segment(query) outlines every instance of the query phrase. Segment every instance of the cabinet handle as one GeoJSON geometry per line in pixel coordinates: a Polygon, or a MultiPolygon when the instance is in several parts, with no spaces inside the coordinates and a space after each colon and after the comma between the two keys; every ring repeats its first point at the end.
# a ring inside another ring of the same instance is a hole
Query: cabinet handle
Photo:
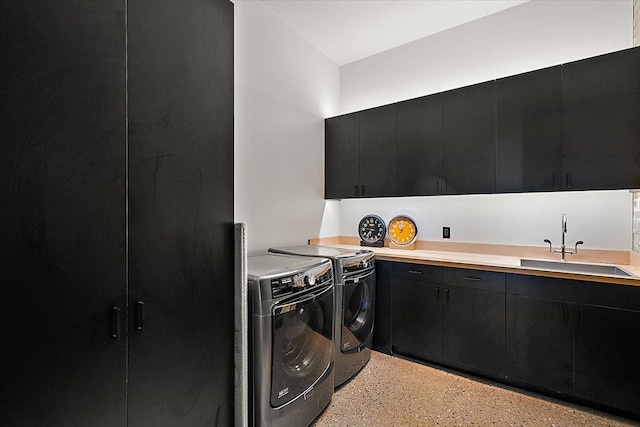
{"type": "Polygon", "coordinates": [[[439,186],[440,181],[438,178],[436,181],[436,194],[439,194],[440,192],[440,184],[439,186]]]}
{"type": "Polygon", "coordinates": [[[468,276],[466,276],[465,275],[464,280],[473,281],[481,281],[481,278],[468,276]]]}
{"type": "Polygon", "coordinates": [[[449,301],[449,289],[447,288],[445,288],[445,292],[446,300],[447,304],[449,301]]]}
{"type": "Polygon", "coordinates": [[[144,320],[143,315],[143,308],[145,303],[142,301],[138,300],[137,302],[136,300],[136,310],[135,314],[136,318],[136,328],[138,331],[142,331],[143,329],[144,320]]]}
{"type": "Polygon", "coordinates": [[[583,310],[581,307],[578,309],[579,315],[579,322],[580,326],[583,326],[583,310]]]}
{"type": "Polygon", "coordinates": [[[361,185],[361,196],[364,196],[365,194],[365,186],[363,185],[361,185]]]}
{"type": "Polygon", "coordinates": [[[414,274],[421,275],[422,273],[422,271],[414,270],[408,270],[409,273],[414,274]]]}
{"type": "Polygon", "coordinates": [[[441,300],[440,299],[440,288],[438,287],[436,287],[436,293],[437,301],[441,300]]]}
{"type": "Polygon", "coordinates": [[[553,176],[553,187],[556,191],[558,188],[558,179],[557,174],[554,173],[553,176]]]}
{"type": "Polygon", "coordinates": [[[570,173],[566,173],[565,178],[565,180],[567,188],[571,188],[571,181],[570,177],[571,177],[570,173]]]}
{"type": "Polygon", "coordinates": [[[445,194],[449,193],[448,192],[448,180],[445,179],[444,181],[445,183],[445,194]]]}
{"type": "Polygon", "coordinates": [[[118,341],[121,339],[121,310],[118,306],[113,306],[111,310],[111,337],[118,341]]]}
{"type": "Polygon", "coordinates": [[[358,187],[356,184],[354,187],[354,196],[358,196],[358,187]]]}

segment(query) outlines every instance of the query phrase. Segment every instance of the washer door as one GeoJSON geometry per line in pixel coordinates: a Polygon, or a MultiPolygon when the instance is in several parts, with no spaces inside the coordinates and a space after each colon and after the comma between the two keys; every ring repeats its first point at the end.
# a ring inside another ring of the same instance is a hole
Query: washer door
{"type": "Polygon", "coordinates": [[[273,342],[271,396],[271,406],[276,407],[282,406],[302,394],[318,380],[330,366],[332,358],[333,285],[318,293],[306,294],[300,298],[273,308],[273,342]]]}
{"type": "Polygon", "coordinates": [[[360,349],[373,332],[374,318],[374,304],[376,279],[375,270],[364,275],[348,278],[344,281],[343,312],[341,340],[341,352],[346,353],[356,351],[360,349]]]}

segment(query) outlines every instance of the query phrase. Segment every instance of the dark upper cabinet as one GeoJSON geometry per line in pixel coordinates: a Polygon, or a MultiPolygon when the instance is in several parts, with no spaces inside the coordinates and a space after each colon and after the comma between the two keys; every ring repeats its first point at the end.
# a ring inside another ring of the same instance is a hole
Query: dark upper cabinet
{"type": "Polygon", "coordinates": [[[359,165],[358,126],[358,113],[354,113],[325,119],[325,198],[329,199],[333,198],[337,199],[355,197],[359,196],[359,165]]]}
{"type": "Polygon", "coordinates": [[[507,294],[506,303],[506,377],[554,392],[573,393],[574,317],[574,305],[566,302],[517,295],[507,294]]]}
{"type": "Polygon", "coordinates": [[[396,194],[396,105],[390,105],[385,106],[359,112],[359,159],[360,197],[392,196],[396,194]]]}
{"type": "Polygon", "coordinates": [[[640,46],[622,51],[449,91],[357,113],[326,120],[326,165],[325,170],[326,198],[358,197],[363,196],[401,196],[577,190],[640,188],[640,76],[640,46]],[[392,135],[395,125],[397,139],[392,135]],[[396,117],[390,112],[397,108],[396,117]],[[358,124],[358,116],[365,121],[358,124]]]}
{"type": "Polygon", "coordinates": [[[395,160],[396,156],[396,105],[390,105],[327,119],[325,121],[325,198],[345,198],[391,196],[396,194],[395,160]]]}
{"type": "Polygon", "coordinates": [[[2,27],[2,57],[6,59],[0,69],[1,100],[0,119],[0,217],[2,289],[0,332],[1,350],[0,423],[9,426],[63,425],[108,426],[126,425],[126,178],[125,3],[121,1],[81,2],[54,2],[44,1],[2,1],[0,8],[0,23],[2,27]]]}
{"type": "Polygon", "coordinates": [[[610,407],[629,411],[640,417],[640,311],[626,310],[616,308],[587,305],[577,305],[575,345],[575,394],[580,397],[605,404],[610,407]]]}
{"type": "Polygon", "coordinates": [[[570,190],[640,188],[640,47],[566,64],[562,66],[562,148],[563,188],[570,190]]]}
{"type": "Polygon", "coordinates": [[[495,81],[492,81],[442,93],[442,173],[445,181],[443,194],[460,194],[491,193],[495,192],[496,146],[496,104],[495,81]]]}
{"type": "Polygon", "coordinates": [[[396,156],[397,196],[435,195],[440,193],[440,185],[442,154],[441,127],[441,95],[437,94],[397,103],[397,151],[396,156]]]}
{"type": "Polygon", "coordinates": [[[496,165],[496,193],[512,192],[551,191],[561,190],[561,156],[562,68],[558,66],[496,80],[497,102],[497,142],[496,165]]]}

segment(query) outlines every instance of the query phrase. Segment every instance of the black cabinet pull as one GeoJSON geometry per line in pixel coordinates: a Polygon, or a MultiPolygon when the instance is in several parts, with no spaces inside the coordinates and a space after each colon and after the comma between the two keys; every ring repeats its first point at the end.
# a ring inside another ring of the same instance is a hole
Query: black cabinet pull
{"type": "Polygon", "coordinates": [[[566,186],[567,188],[571,188],[571,181],[570,177],[571,177],[570,173],[566,173],[565,178],[566,186]]]}
{"type": "Polygon", "coordinates": [[[583,308],[581,307],[578,309],[579,313],[579,322],[580,326],[583,326],[583,308]]]}
{"type": "Polygon", "coordinates": [[[473,281],[481,281],[481,278],[468,276],[466,276],[465,275],[464,280],[473,281]]]}
{"type": "Polygon", "coordinates": [[[356,184],[354,187],[354,196],[358,196],[358,187],[356,184]]]}
{"type": "Polygon", "coordinates": [[[449,301],[449,289],[447,288],[445,288],[445,292],[446,300],[447,304],[449,301]]]}
{"type": "Polygon", "coordinates": [[[121,310],[119,307],[113,306],[111,310],[111,337],[118,341],[121,339],[121,310]]]}
{"type": "Polygon", "coordinates": [[[440,187],[439,189],[440,185],[439,186],[440,181],[439,178],[437,181],[436,179],[436,194],[439,194],[440,192],[440,187]]]}
{"type": "Polygon", "coordinates": [[[361,196],[364,196],[365,194],[365,186],[363,185],[361,185],[361,196]]]}
{"type": "Polygon", "coordinates": [[[422,271],[414,270],[408,270],[409,273],[414,274],[421,275],[422,273],[422,271]]]}
{"type": "Polygon", "coordinates": [[[144,320],[143,315],[143,308],[145,303],[142,301],[138,300],[137,302],[136,300],[136,310],[135,314],[136,322],[136,328],[138,331],[142,331],[143,329],[144,320]]]}
{"type": "Polygon", "coordinates": [[[436,287],[436,295],[438,302],[440,299],[440,288],[438,287],[436,287]]]}
{"type": "Polygon", "coordinates": [[[558,183],[557,174],[553,174],[553,187],[554,189],[558,189],[558,183]]]}

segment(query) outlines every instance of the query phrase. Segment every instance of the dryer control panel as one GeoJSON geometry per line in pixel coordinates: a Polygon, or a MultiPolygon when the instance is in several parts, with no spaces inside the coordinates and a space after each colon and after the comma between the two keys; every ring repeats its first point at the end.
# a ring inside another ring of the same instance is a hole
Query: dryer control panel
{"type": "Polygon", "coordinates": [[[333,279],[331,264],[330,263],[323,266],[295,274],[272,279],[271,284],[272,296],[275,297],[291,294],[319,286],[329,284],[333,279]]]}

